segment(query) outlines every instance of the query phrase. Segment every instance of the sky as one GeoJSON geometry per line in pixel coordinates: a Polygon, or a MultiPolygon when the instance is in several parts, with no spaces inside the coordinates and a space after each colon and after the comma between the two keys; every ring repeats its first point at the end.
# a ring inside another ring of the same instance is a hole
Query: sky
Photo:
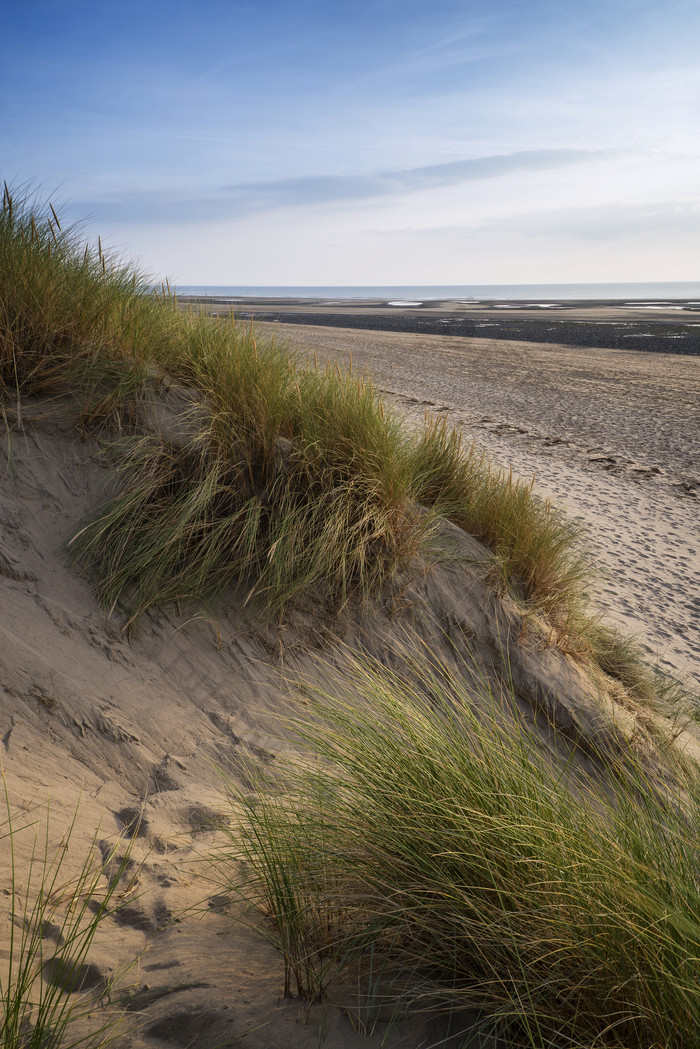
{"type": "Polygon", "coordinates": [[[154,277],[188,285],[365,285],[689,281],[700,278],[700,4],[695,0],[366,0],[26,0],[5,7],[0,36],[0,174],[12,187],[29,186],[58,205],[65,221],[80,222],[86,238],[109,244],[154,277]]]}

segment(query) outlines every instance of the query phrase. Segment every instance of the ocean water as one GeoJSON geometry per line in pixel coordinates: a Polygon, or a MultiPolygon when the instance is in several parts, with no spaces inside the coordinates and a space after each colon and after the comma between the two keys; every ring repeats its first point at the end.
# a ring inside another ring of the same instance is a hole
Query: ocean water
{"type": "Polygon", "coordinates": [[[700,280],[688,282],[651,282],[556,284],[450,285],[360,286],[254,286],[178,285],[176,290],[179,295],[196,295],[229,298],[287,298],[336,300],[341,299],[376,299],[384,301],[419,302],[435,299],[444,300],[526,300],[545,303],[550,299],[643,301],[650,304],[677,299],[684,300],[700,300],[700,280]]]}

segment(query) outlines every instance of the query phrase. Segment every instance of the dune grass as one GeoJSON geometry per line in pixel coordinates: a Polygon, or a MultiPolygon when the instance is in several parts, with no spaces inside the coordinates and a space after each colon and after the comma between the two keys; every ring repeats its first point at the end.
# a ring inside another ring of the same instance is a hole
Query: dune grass
{"type": "Polygon", "coordinates": [[[5,813],[0,823],[3,874],[9,874],[8,891],[0,908],[0,917],[10,931],[0,968],[0,1043],[4,1049],[75,1049],[82,1045],[97,1049],[111,1043],[120,1024],[120,1014],[101,1011],[102,1000],[109,992],[109,986],[96,979],[89,958],[90,949],[104,920],[118,909],[129,862],[129,842],[118,841],[106,854],[99,852],[96,836],[84,860],[75,871],[68,857],[78,812],[74,812],[71,824],[63,835],[57,837],[48,811],[19,818],[12,808],[3,775],[5,813]],[[20,863],[17,855],[20,839],[31,840],[29,863],[20,863]]]}
{"type": "Polygon", "coordinates": [[[494,469],[484,454],[479,454],[473,444],[463,449],[462,431],[448,427],[446,418],[439,420],[427,417],[425,427],[410,450],[415,479],[416,497],[481,540],[496,552],[505,580],[516,579],[528,597],[564,625],[582,596],[592,571],[591,558],[578,525],[570,520],[549,501],[538,498],[533,491],[534,481],[528,484],[513,477],[512,472],[494,469]]]}
{"type": "Polygon", "coordinates": [[[225,861],[245,899],[265,916],[257,919],[284,958],[287,990],[314,1001],[344,974],[372,989],[373,1001],[392,1001],[392,978],[408,975],[412,1006],[479,1010],[481,1030],[500,1033],[510,1045],[687,1049],[700,1039],[700,991],[696,974],[700,952],[700,775],[680,770],[661,785],[634,756],[599,779],[554,760],[544,737],[522,723],[475,673],[461,681],[425,656],[406,657],[408,672],[400,676],[375,663],[350,659],[342,674],[327,668],[328,692],[313,696],[311,712],[290,722],[306,757],[283,769],[278,783],[261,778],[254,796],[229,790],[235,816],[225,861]],[[370,968],[385,975],[385,985],[373,987],[370,968]]]}
{"type": "Polygon", "coordinates": [[[352,596],[369,597],[426,549],[438,515],[447,517],[491,546],[502,583],[549,618],[553,635],[582,657],[596,660],[597,633],[586,611],[591,561],[576,527],[525,483],[493,468],[471,448],[463,448],[460,432],[429,418],[418,435],[380,401],[366,378],[312,366],[233,318],[224,323],[182,311],[168,289],[153,290],[143,273],[97,247],[84,246],[79,229],[64,229],[52,206],[5,186],[0,221],[0,400],[21,418],[21,399],[31,395],[72,399],[81,429],[99,438],[120,483],[118,494],[81,528],[72,546],[73,556],[86,567],[106,608],[120,610],[129,628],[151,606],[171,602],[210,602],[234,584],[244,600],[277,616],[305,593],[338,608],[352,596]]]}
{"type": "Polygon", "coordinates": [[[52,205],[44,206],[29,194],[12,194],[5,183],[0,224],[0,389],[7,399],[26,393],[51,394],[63,389],[80,364],[100,356],[114,360],[132,360],[147,355],[156,340],[160,346],[166,342],[169,324],[176,312],[163,307],[150,292],[144,276],[133,267],[122,264],[117,258],[103,251],[100,243],[93,248],[83,244],[79,229],[63,229],[52,205]]]}

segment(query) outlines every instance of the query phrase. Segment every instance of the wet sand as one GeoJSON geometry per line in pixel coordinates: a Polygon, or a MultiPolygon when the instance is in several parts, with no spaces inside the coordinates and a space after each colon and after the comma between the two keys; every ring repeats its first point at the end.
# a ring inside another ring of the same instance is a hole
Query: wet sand
{"type": "Polygon", "coordinates": [[[291,346],[370,372],[379,391],[417,423],[426,413],[445,414],[495,460],[527,479],[535,475],[537,491],[562,503],[570,514],[583,520],[603,573],[595,588],[595,599],[622,628],[634,634],[667,671],[684,675],[700,690],[700,360],[696,356],[513,341],[281,324],[269,325],[291,346]]]}
{"type": "Polygon", "coordinates": [[[232,309],[238,317],[292,324],[312,324],[316,326],[476,338],[549,343],[700,356],[700,301],[682,300],[649,303],[617,300],[495,301],[428,300],[414,305],[383,300],[358,300],[186,297],[179,301],[215,315],[224,315],[232,309]]]}

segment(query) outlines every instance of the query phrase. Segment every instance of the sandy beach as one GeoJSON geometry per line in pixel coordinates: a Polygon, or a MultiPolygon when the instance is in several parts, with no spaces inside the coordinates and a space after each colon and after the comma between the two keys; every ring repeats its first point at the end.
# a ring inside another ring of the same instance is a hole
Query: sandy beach
{"type": "Polygon", "coordinates": [[[289,324],[277,324],[273,327],[290,346],[367,371],[381,393],[417,423],[428,413],[445,414],[498,463],[527,479],[535,475],[537,491],[565,506],[569,514],[583,520],[602,572],[594,591],[599,607],[626,631],[634,634],[660,666],[700,687],[700,400],[700,360],[697,356],[544,343],[289,324]]]}

